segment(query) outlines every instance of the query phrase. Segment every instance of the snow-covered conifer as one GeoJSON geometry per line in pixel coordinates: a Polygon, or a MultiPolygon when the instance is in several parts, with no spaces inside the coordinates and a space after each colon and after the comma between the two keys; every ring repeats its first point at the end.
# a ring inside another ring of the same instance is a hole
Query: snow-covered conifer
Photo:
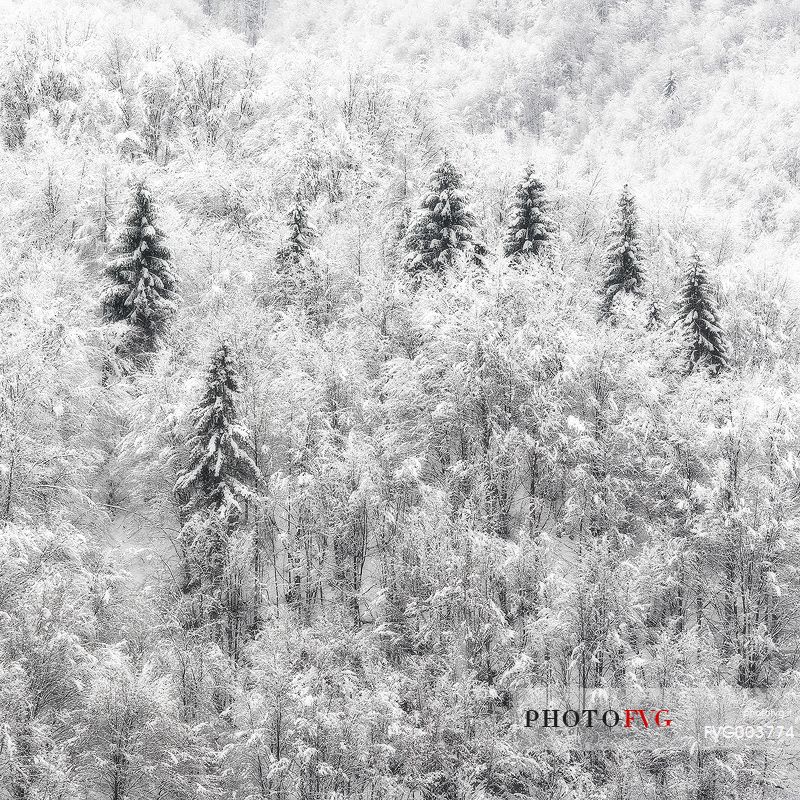
{"type": "Polygon", "coordinates": [[[666,98],[669,98],[673,96],[677,90],[677,81],[673,71],[671,69],[669,75],[665,82],[663,89],[663,93],[666,98]]]}
{"type": "Polygon", "coordinates": [[[663,317],[660,305],[655,298],[651,298],[647,306],[646,319],[646,330],[653,330],[659,327],[663,321],[663,317]]]}
{"type": "Polygon", "coordinates": [[[277,258],[281,265],[296,265],[303,259],[309,257],[313,240],[318,234],[309,217],[308,209],[301,193],[298,191],[287,215],[289,233],[285,243],[278,253],[277,258]]]}
{"type": "Polygon", "coordinates": [[[125,322],[130,326],[126,350],[133,355],[152,352],[157,348],[159,339],[163,336],[174,312],[176,281],[170,262],[170,252],[163,243],[164,234],[157,224],[156,208],[150,192],[144,183],[138,183],[134,190],[131,207],[126,218],[125,225],[112,252],[112,260],[105,270],[109,283],[103,297],[104,316],[108,322],[125,322]]]}
{"type": "Polygon", "coordinates": [[[235,403],[236,396],[241,390],[234,358],[227,343],[222,342],[213,355],[205,378],[205,390],[202,398],[190,416],[195,431],[190,442],[191,450],[187,468],[176,483],[176,491],[189,512],[205,511],[230,522],[241,515],[243,501],[252,496],[260,472],[251,455],[247,431],[239,421],[235,403]]]}
{"type": "Polygon", "coordinates": [[[503,247],[504,255],[516,262],[529,254],[537,256],[543,244],[549,240],[554,230],[554,225],[548,214],[548,201],[545,195],[545,187],[537,177],[533,166],[527,166],[522,180],[516,189],[512,205],[510,221],[505,236],[503,247]]]}
{"type": "Polygon", "coordinates": [[[426,193],[417,212],[412,219],[405,240],[407,253],[406,270],[417,281],[425,274],[442,277],[454,263],[458,254],[463,252],[471,260],[481,263],[487,254],[486,247],[476,238],[477,220],[469,205],[463,189],[463,179],[457,168],[446,158],[433,173],[426,193]]]}
{"type": "Polygon", "coordinates": [[[318,236],[318,232],[310,220],[308,209],[301,192],[298,190],[287,214],[288,236],[276,255],[276,268],[282,293],[287,303],[306,304],[308,300],[307,294],[313,282],[314,269],[312,251],[313,240],[318,236]]]}
{"type": "Polygon", "coordinates": [[[606,315],[610,314],[616,295],[621,292],[640,294],[645,278],[645,272],[638,233],[638,218],[634,196],[626,183],[619,200],[617,211],[610,235],[607,256],[608,266],[602,289],[602,298],[601,310],[606,315]]]}
{"type": "Polygon", "coordinates": [[[686,346],[687,371],[691,372],[698,368],[707,367],[714,375],[728,366],[728,356],[725,336],[719,322],[719,314],[713,295],[713,291],[703,261],[696,252],[691,259],[681,288],[675,324],[681,330],[686,346]]]}

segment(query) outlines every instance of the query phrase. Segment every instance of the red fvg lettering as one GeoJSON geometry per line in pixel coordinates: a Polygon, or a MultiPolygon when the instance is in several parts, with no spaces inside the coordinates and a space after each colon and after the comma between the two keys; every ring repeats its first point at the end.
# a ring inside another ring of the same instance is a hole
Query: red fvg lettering
{"type": "Polygon", "coordinates": [[[654,719],[655,723],[657,727],[670,727],[672,720],[669,718],[667,718],[662,721],[661,716],[662,714],[666,714],[670,713],[668,709],[661,709],[656,712],[654,719]]]}
{"type": "MultiPolygon", "coordinates": [[[[641,726],[645,729],[649,728],[649,722],[647,712],[643,709],[625,709],[625,717],[624,728],[630,728],[637,724],[636,720],[638,717],[641,721],[641,726]]],[[[669,713],[669,709],[663,709],[657,710],[653,709],[654,714],[653,718],[653,722],[656,727],[669,727],[671,724],[671,719],[661,717],[669,713]]]]}
{"type": "Polygon", "coordinates": [[[625,709],[625,717],[624,728],[632,728],[634,721],[634,716],[637,715],[642,719],[644,729],[649,727],[648,719],[643,709],[625,709]]]}

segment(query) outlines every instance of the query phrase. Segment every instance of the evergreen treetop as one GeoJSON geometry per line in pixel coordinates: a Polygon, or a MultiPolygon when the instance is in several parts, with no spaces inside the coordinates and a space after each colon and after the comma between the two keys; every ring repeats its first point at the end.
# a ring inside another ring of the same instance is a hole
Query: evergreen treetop
{"type": "Polygon", "coordinates": [[[307,206],[299,189],[287,215],[288,236],[276,255],[276,265],[279,295],[285,304],[294,304],[310,309],[315,303],[315,297],[319,290],[312,248],[313,240],[319,235],[310,220],[307,206]]]}
{"type": "Polygon", "coordinates": [[[538,255],[543,244],[550,239],[555,227],[547,212],[549,204],[546,198],[544,185],[536,176],[534,168],[528,165],[522,180],[516,189],[512,205],[510,222],[505,235],[503,247],[504,255],[517,262],[527,254],[538,255]]]}
{"type": "Polygon", "coordinates": [[[103,296],[104,317],[108,322],[128,322],[133,340],[131,349],[136,352],[153,352],[159,339],[165,332],[174,311],[176,280],[171,268],[169,251],[163,243],[165,233],[157,226],[157,212],[149,189],[141,182],[135,186],[131,207],[126,218],[125,225],[112,252],[112,259],[105,271],[109,284],[103,296]]]}
{"type": "Polygon", "coordinates": [[[241,502],[254,494],[252,488],[261,474],[250,453],[247,431],[239,421],[235,405],[235,399],[241,388],[233,356],[227,343],[223,342],[214,353],[207,371],[203,397],[190,414],[194,432],[190,442],[191,446],[188,467],[176,484],[176,493],[186,496],[186,508],[191,512],[208,511],[224,519],[236,518],[242,510],[241,502]]]}
{"type": "Polygon", "coordinates": [[[663,93],[666,98],[670,98],[674,95],[677,90],[677,80],[672,70],[671,69],[669,75],[665,82],[663,89],[663,93]]]}
{"type": "Polygon", "coordinates": [[[459,253],[465,253],[474,261],[480,263],[486,255],[486,248],[475,236],[477,221],[468,204],[466,196],[462,189],[463,181],[461,174],[449,160],[445,159],[433,173],[428,190],[410,224],[405,239],[407,253],[406,270],[417,280],[426,273],[440,277],[453,265],[459,253]]]}
{"type": "Polygon", "coordinates": [[[638,235],[638,216],[634,197],[626,183],[619,200],[617,210],[610,234],[607,255],[608,266],[602,289],[603,298],[601,308],[604,314],[610,314],[613,303],[617,295],[622,292],[640,295],[646,275],[641,252],[641,245],[638,235]]]}
{"type": "Polygon", "coordinates": [[[661,311],[661,307],[658,301],[653,296],[650,300],[647,306],[646,324],[645,326],[648,331],[653,330],[661,326],[663,322],[663,316],[661,311]]]}
{"type": "Polygon", "coordinates": [[[318,235],[317,231],[310,221],[307,207],[303,198],[302,193],[298,190],[288,212],[287,218],[289,234],[283,246],[276,255],[280,266],[295,266],[310,255],[312,242],[318,235]]]}
{"type": "Polygon", "coordinates": [[[728,366],[728,354],[724,333],[719,322],[719,313],[713,296],[713,292],[704,263],[698,254],[693,253],[680,292],[675,323],[682,333],[686,346],[687,371],[691,372],[699,368],[708,367],[712,374],[717,374],[728,366]]]}

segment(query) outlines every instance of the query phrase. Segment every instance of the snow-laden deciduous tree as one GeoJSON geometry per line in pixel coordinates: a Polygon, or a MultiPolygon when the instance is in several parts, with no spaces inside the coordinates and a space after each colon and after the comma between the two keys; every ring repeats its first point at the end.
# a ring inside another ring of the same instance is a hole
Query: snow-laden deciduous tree
{"type": "Polygon", "coordinates": [[[112,323],[124,323],[126,327],[122,347],[123,354],[136,358],[150,354],[158,347],[174,314],[176,295],[176,278],[172,269],[170,252],[164,244],[164,233],[158,226],[156,207],[150,191],[143,182],[135,186],[123,229],[111,254],[111,259],[106,269],[108,285],[103,296],[104,319],[112,323]]]}
{"type": "Polygon", "coordinates": [[[0,785],[8,798],[27,798],[54,792],[66,796],[81,797],[82,781],[75,768],[78,759],[82,757],[81,734],[85,729],[85,715],[92,676],[98,662],[93,652],[104,625],[104,618],[119,577],[109,565],[99,566],[96,549],[75,529],[65,524],[53,529],[6,524],[0,527],[0,554],[4,568],[0,572],[0,595],[3,611],[0,617],[0,728],[0,785]]]}
{"type": "Polygon", "coordinates": [[[87,717],[80,730],[80,767],[93,791],[102,788],[106,797],[115,800],[151,794],[178,797],[191,797],[201,786],[203,791],[213,791],[218,783],[207,767],[214,754],[200,727],[180,720],[179,698],[173,687],[172,676],[154,658],[138,664],[123,647],[106,649],[88,687],[87,717]]]}
{"type": "Polygon", "coordinates": [[[38,75],[42,54],[33,32],[29,30],[29,36],[16,47],[8,51],[4,72],[0,102],[2,109],[2,126],[5,143],[10,149],[22,145],[26,136],[28,123],[34,115],[40,102],[38,75]]]}
{"type": "Polygon", "coordinates": [[[0,352],[0,520],[36,518],[41,524],[54,524],[92,513],[98,499],[96,472],[103,449],[97,435],[103,424],[98,421],[108,409],[106,396],[98,392],[101,380],[96,370],[99,341],[92,334],[93,310],[79,283],[86,274],[69,254],[53,262],[46,259],[34,267],[23,260],[1,265],[4,302],[0,303],[0,324],[6,332],[0,352]]]}

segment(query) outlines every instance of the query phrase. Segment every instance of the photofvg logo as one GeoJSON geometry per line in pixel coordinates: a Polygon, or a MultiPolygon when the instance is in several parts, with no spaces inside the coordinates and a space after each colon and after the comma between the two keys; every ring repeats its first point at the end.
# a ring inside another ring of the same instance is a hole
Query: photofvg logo
{"type": "Polygon", "coordinates": [[[616,748],[636,750],[736,750],[751,749],[768,750],[794,758],[800,758],[800,691],[786,689],[776,690],[749,690],[727,685],[696,687],[622,688],[606,687],[557,693],[552,687],[537,687],[520,693],[515,699],[515,721],[523,737],[539,747],[559,746],[556,741],[565,735],[571,738],[570,746],[585,750],[616,748]]]}
{"type": "Polygon", "coordinates": [[[569,733],[573,739],[572,745],[584,750],[607,749],[611,747],[619,747],[629,749],[649,749],[656,746],[664,748],[664,734],[671,731],[673,720],[669,708],[644,704],[634,707],[609,707],[602,705],[592,708],[521,708],[525,733],[528,737],[538,739],[538,744],[546,747],[548,743],[554,743],[553,737],[569,733]],[[642,741],[642,735],[647,735],[648,739],[642,741]]]}
{"type": "Polygon", "coordinates": [[[539,725],[544,728],[574,728],[579,727],[592,728],[596,725],[614,728],[620,725],[629,729],[639,725],[642,729],[668,727],[673,723],[669,716],[669,709],[627,708],[621,711],[610,709],[603,710],[597,709],[569,710],[547,709],[539,710],[529,709],[525,710],[525,726],[529,728],[539,725]]]}

